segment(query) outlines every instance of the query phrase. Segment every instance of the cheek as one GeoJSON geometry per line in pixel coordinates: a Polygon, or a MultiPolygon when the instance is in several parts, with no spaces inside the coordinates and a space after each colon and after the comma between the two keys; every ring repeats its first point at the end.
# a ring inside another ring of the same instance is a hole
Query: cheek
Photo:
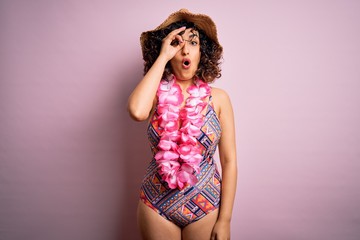
{"type": "Polygon", "coordinates": [[[176,61],[175,55],[169,62],[172,68],[175,66],[176,66],[177,59],[176,61]]]}
{"type": "Polygon", "coordinates": [[[196,58],[195,56],[196,65],[198,65],[200,62],[201,54],[202,53],[197,54],[196,58]]]}
{"type": "Polygon", "coordinates": [[[169,62],[171,67],[173,67],[173,61],[172,58],[169,62]]]}
{"type": "Polygon", "coordinates": [[[177,52],[173,58],[169,61],[171,65],[176,65],[176,63],[178,63],[182,61],[182,56],[180,52],[181,51],[177,52]]]}

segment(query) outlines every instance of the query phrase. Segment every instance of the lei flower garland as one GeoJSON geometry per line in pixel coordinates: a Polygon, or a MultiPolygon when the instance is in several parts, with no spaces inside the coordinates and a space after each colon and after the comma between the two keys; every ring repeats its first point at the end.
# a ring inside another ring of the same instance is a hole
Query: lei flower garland
{"type": "Polygon", "coordinates": [[[166,181],[171,189],[183,189],[187,184],[194,185],[198,180],[196,176],[199,172],[200,168],[199,166],[202,159],[201,150],[197,144],[197,138],[201,133],[200,129],[204,122],[204,116],[202,112],[206,105],[204,101],[210,94],[210,89],[209,85],[200,79],[196,79],[193,85],[186,90],[190,95],[186,100],[184,108],[179,108],[184,99],[181,88],[175,81],[175,77],[169,81],[162,80],[157,91],[158,101],[159,126],[163,128],[158,145],[158,151],[155,156],[156,161],[159,167],[159,172],[165,182],[166,181]]]}

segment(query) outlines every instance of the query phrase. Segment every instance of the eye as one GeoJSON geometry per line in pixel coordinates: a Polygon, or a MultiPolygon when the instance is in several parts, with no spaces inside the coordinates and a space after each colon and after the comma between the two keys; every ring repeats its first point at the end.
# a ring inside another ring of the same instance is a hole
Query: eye
{"type": "Polygon", "coordinates": [[[172,46],[176,46],[179,45],[179,41],[177,40],[173,40],[171,43],[172,46]]]}
{"type": "Polygon", "coordinates": [[[199,44],[195,41],[191,41],[191,45],[195,46],[199,44]]]}

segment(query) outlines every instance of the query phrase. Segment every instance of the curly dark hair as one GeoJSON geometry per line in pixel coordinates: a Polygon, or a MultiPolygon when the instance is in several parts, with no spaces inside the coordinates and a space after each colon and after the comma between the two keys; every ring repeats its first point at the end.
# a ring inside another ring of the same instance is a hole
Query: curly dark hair
{"type": "MultiPolygon", "coordinates": [[[[148,40],[144,42],[143,50],[144,70],[144,75],[146,74],[156,60],[160,53],[162,43],[162,39],[164,38],[172,31],[183,26],[198,31],[200,40],[200,50],[201,54],[199,66],[196,72],[196,76],[200,78],[209,83],[214,81],[216,78],[220,78],[221,76],[220,60],[222,57],[223,48],[208,37],[205,32],[198,28],[194,23],[183,20],[171,24],[166,28],[154,31],[148,33],[148,40]]],[[[166,65],[162,78],[167,80],[172,74],[172,69],[169,61],[166,65]]]]}

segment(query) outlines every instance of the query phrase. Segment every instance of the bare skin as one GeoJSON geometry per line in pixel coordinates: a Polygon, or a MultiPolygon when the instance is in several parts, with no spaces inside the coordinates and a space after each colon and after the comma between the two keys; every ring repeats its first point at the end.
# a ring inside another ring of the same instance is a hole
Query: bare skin
{"type": "MultiPolygon", "coordinates": [[[[140,201],[138,207],[138,223],[143,240],[160,240],[164,239],[185,240],[226,240],[230,239],[230,225],[236,188],[237,171],[235,133],[234,116],[231,102],[226,92],[218,88],[212,87],[212,97],[216,113],[219,118],[222,130],[221,138],[218,146],[222,173],[221,208],[210,213],[198,221],[190,224],[182,229],[173,223],[164,218],[140,201]]],[[[162,47],[158,58],[130,95],[128,103],[128,109],[131,116],[134,120],[143,121],[151,117],[156,101],[156,92],[162,76],[166,64],[169,60],[178,83],[183,90],[184,100],[189,96],[185,89],[193,83],[194,76],[200,61],[200,39],[193,34],[198,32],[183,27],[175,30],[168,34],[163,40],[162,47]],[[189,59],[191,63],[189,67],[183,68],[184,59],[189,59]],[[179,45],[170,45],[173,40],[178,40],[179,45]],[[177,34],[185,30],[185,33],[181,36],[177,34]]]]}
{"type": "Polygon", "coordinates": [[[137,218],[138,224],[142,238],[142,239],[147,240],[170,240],[168,239],[181,240],[181,230],[178,226],[162,217],[153,210],[147,206],[140,200],[138,204],[137,214],[137,218]]]}

